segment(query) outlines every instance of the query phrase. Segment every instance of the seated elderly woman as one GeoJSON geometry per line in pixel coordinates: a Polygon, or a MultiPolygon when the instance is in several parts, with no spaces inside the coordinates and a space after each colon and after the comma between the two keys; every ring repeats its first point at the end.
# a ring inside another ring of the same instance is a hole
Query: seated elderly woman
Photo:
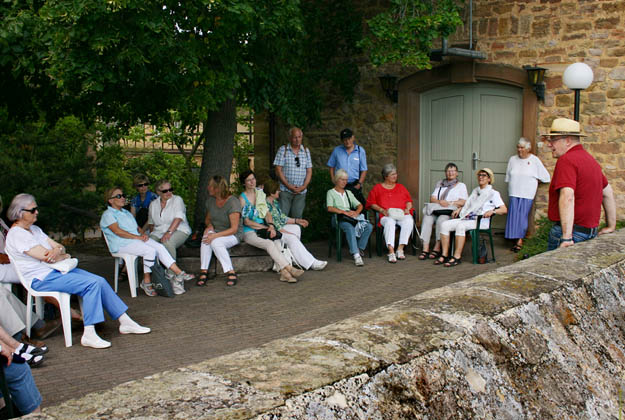
{"type": "Polygon", "coordinates": [[[487,229],[490,224],[490,219],[494,214],[503,215],[507,213],[507,209],[501,198],[500,193],[493,189],[491,184],[494,182],[494,175],[491,169],[487,168],[483,168],[477,171],[477,176],[478,186],[474,189],[462,208],[455,210],[452,214],[453,219],[443,223],[441,227],[441,232],[442,254],[433,264],[438,265],[443,264],[447,267],[452,267],[461,263],[461,258],[462,252],[465,242],[466,231],[477,228],[477,216],[483,216],[480,223],[480,229],[487,229]],[[455,250],[452,258],[448,257],[450,244],[450,232],[455,230],[455,250]]]}
{"type": "Polygon", "coordinates": [[[273,225],[277,231],[282,234],[280,241],[288,246],[296,263],[301,267],[305,269],[322,270],[326,267],[328,261],[322,261],[315,259],[313,255],[307,250],[300,240],[301,236],[301,228],[309,226],[309,222],[305,219],[287,217],[282,211],[279,204],[279,200],[280,188],[277,182],[270,179],[264,183],[263,190],[266,195],[266,200],[273,225]]]}
{"type": "Polygon", "coordinates": [[[273,239],[279,239],[280,235],[277,234],[277,229],[272,222],[271,215],[268,210],[265,193],[261,190],[256,190],[256,180],[254,172],[247,170],[240,175],[240,180],[245,188],[243,192],[240,196],[240,203],[242,207],[243,227],[243,237],[245,242],[255,247],[263,249],[268,253],[278,268],[280,275],[279,280],[286,282],[293,283],[297,282],[297,278],[304,274],[304,271],[296,268],[291,265],[282,254],[280,247],[273,239]],[[265,224],[265,219],[270,224],[265,224]]]}
{"type": "Polygon", "coordinates": [[[381,214],[380,224],[384,230],[384,236],[388,251],[388,262],[395,263],[399,260],[405,260],[404,248],[410,237],[414,226],[412,198],[406,188],[401,184],[397,182],[398,176],[396,168],[393,164],[386,164],[382,170],[383,182],[376,185],[370,192],[367,198],[366,209],[370,208],[381,214]],[[400,225],[400,231],[399,242],[396,253],[394,248],[396,225],[400,225]]]}
{"type": "Polygon", "coordinates": [[[100,227],[106,237],[110,251],[130,254],[139,256],[143,258],[144,278],[140,286],[148,296],[156,296],[157,294],[151,282],[151,268],[156,262],[156,256],[165,267],[170,269],[175,275],[171,277],[173,292],[180,295],[185,292],[183,281],[194,279],[194,276],[186,273],[179,268],[173,258],[164,246],[141,232],[132,214],[123,208],[127,200],[120,187],[114,187],[105,192],[105,196],[108,206],[107,210],[101,215],[100,227]]]}
{"type": "Polygon", "coordinates": [[[440,234],[442,223],[450,219],[451,213],[458,208],[463,206],[468,196],[466,185],[458,180],[458,167],[453,163],[448,163],[445,167],[446,178],[437,182],[436,186],[430,197],[430,202],[425,205],[423,211],[423,218],[421,228],[421,238],[423,242],[423,249],[418,258],[421,260],[439,258],[441,249],[440,234]],[[436,241],[433,249],[430,253],[430,243],[432,228],[436,221],[436,241]]]}
{"type": "Polygon", "coordinates": [[[238,277],[232,264],[228,249],[240,243],[242,236],[242,226],[240,222],[241,214],[241,207],[238,199],[230,194],[227,182],[223,176],[217,175],[210,179],[207,188],[209,195],[207,202],[207,212],[205,218],[206,227],[203,236],[201,246],[201,274],[196,283],[197,286],[205,286],[208,276],[208,270],[213,252],[221,265],[224,272],[227,276],[226,285],[231,286],[237,285],[238,277]]]}
{"type": "Polygon", "coordinates": [[[143,174],[136,174],[133,179],[133,184],[136,189],[138,194],[130,200],[130,210],[140,228],[146,229],[148,220],[148,215],[149,207],[152,201],[156,200],[158,196],[149,190],[149,180],[147,176],[143,174]]]}
{"type": "Polygon", "coordinates": [[[173,189],[170,182],[164,179],[157,182],[155,186],[159,199],[152,201],[149,208],[148,221],[148,228],[151,238],[163,244],[163,245],[175,260],[177,256],[176,249],[185,243],[192,231],[186,216],[186,208],[182,198],[173,194],[173,189]]]}
{"type": "Polygon", "coordinates": [[[128,308],[112,289],[105,279],[81,269],[74,268],[64,274],[48,265],[70,258],[63,246],[50,238],[35,224],[38,214],[38,208],[34,196],[27,194],[18,194],[12,201],[7,213],[10,220],[15,222],[7,234],[6,246],[7,252],[18,270],[33,290],[42,292],[47,291],[61,292],[80,295],[83,300],[84,331],[81,340],[82,346],[97,348],[109,348],[111,343],[100,338],[95,331],[95,324],[105,321],[104,310],[106,310],[112,319],[116,319],[120,322],[119,330],[120,334],[142,334],[149,333],[151,329],[139,325],[126,314],[128,308]]]}
{"type": "MultiPolygon", "coordinates": [[[[364,266],[362,258],[365,249],[368,244],[369,238],[373,228],[371,224],[366,220],[362,214],[363,206],[346,187],[348,180],[348,175],[345,170],[340,169],[335,172],[333,180],[335,187],[329,190],[326,195],[327,210],[331,213],[337,214],[339,227],[345,234],[348,244],[350,253],[353,255],[355,266],[364,266]]],[[[333,227],[335,222],[333,217],[332,221],[333,227]]],[[[342,252],[339,248],[336,252],[342,252]]]]}

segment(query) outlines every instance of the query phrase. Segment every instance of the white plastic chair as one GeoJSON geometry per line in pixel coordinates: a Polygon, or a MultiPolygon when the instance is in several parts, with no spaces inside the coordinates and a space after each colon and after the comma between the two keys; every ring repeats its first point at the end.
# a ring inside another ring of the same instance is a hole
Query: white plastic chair
{"type": "Polygon", "coordinates": [[[114,282],[114,290],[117,294],[118,289],[119,271],[119,267],[122,260],[125,262],[127,269],[131,297],[135,298],[137,295],[138,280],[137,265],[138,256],[126,253],[115,252],[111,252],[107,237],[103,232],[102,234],[108,249],[111,254],[115,259],[114,282]]]}
{"type": "MultiPolygon", "coordinates": [[[[30,287],[30,283],[26,281],[15,263],[15,258],[9,254],[9,258],[12,262],[19,279],[21,283],[28,293],[27,299],[26,318],[26,332],[27,336],[31,337],[32,311],[32,305],[33,297],[35,300],[35,307],[37,315],[42,319],[44,318],[43,297],[53,297],[58,301],[61,314],[65,343],[66,347],[72,347],[71,318],[70,301],[71,295],[63,292],[39,292],[34,290],[30,287]]],[[[81,303],[81,313],[82,311],[82,301],[81,303]]]]}

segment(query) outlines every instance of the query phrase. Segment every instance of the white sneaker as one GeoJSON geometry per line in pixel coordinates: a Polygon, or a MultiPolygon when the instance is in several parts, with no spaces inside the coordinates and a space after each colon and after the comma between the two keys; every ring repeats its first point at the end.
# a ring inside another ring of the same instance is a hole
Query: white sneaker
{"type": "Polygon", "coordinates": [[[171,283],[174,294],[179,295],[183,294],[186,292],[183,281],[178,279],[178,275],[177,277],[173,279],[172,278],[171,283]]]}
{"type": "Polygon", "coordinates": [[[320,271],[324,269],[327,265],[327,261],[325,261],[315,260],[311,267],[312,270],[316,271],[320,271]]]}
{"type": "Polygon", "coordinates": [[[396,252],[396,256],[397,260],[405,260],[405,255],[403,250],[397,250],[396,252]]]}
{"type": "Polygon", "coordinates": [[[92,337],[87,337],[83,335],[81,339],[81,345],[87,347],[95,348],[98,349],[102,349],[107,348],[111,346],[111,343],[107,341],[102,339],[98,336],[92,337]]]}
{"type": "Polygon", "coordinates": [[[354,262],[356,266],[364,266],[364,263],[361,256],[359,254],[354,256],[354,262]]]}
{"type": "Polygon", "coordinates": [[[138,324],[133,325],[129,324],[119,325],[119,330],[120,334],[146,334],[151,332],[151,329],[147,327],[144,327],[138,324]]]}
{"type": "Polygon", "coordinates": [[[396,263],[397,261],[397,259],[395,253],[391,253],[387,255],[389,264],[390,263],[396,263]]]}
{"type": "Polygon", "coordinates": [[[187,272],[182,271],[181,273],[175,276],[176,279],[182,281],[187,281],[191,280],[195,278],[195,275],[186,273],[187,272]]]}

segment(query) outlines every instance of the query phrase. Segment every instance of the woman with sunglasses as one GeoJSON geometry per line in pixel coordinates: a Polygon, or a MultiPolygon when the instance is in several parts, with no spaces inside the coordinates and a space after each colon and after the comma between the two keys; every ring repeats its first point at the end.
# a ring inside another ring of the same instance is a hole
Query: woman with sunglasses
{"type": "Polygon", "coordinates": [[[102,215],[100,222],[100,226],[107,239],[110,251],[132,254],[143,258],[144,272],[144,278],[140,286],[148,296],[156,296],[157,294],[151,282],[151,268],[156,262],[156,256],[163,265],[174,273],[174,277],[170,279],[175,293],[180,294],[185,293],[183,282],[194,278],[194,276],[186,273],[180,269],[166,248],[161,244],[150,238],[140,230],[132,214],[123,208],[127,200],[120,187],[115,187],[108,190],[105,195],[107,200],[108,208],[102,215]]]}
{"type": "Polygon", "coordinates": [[[435,260],[434,265],[438,265],[442,264],[446,267],[452,267],[461,263],[461,257],[466,238],[466,231],[475,229],[477,226],[477,220],[478,216],[482,216],[480,224],[480,229],[487,229],[490,225],[492,215],[503,215],[507,213],[507,208],[504,203],[499,192],[493,189],[491,184],[495,181],[493,170],[486,168],[482,168],[476,172],[478,186],[472,192],[462,207],[456,210],[452,214],[452,220],[445,221],[441,226],[441,236],[442,254],[439,258],[435,260]],[[450,231],[455,231],[455,247],[453,256],[449,257],[450,239],[450,231]]]}
{"type": "Polygon", "coordinates": [[[144,334],[150,332],[150,328],[139,325],[126,314],[128,308],[116,294],[104,278],[75,267],[64,274],[48,265],[70,258],[64,246],[49,238],[35,223],[38,216],[38,208],[34,196],[27,194],[18,194],[12,201],[7,212],[8,218],[14,222],[7,236],[6,250],[16,268],[35,291],[54,291],[80,295],[83,300],[84,331],[81,340],[83,346],[95,348],[109,348],[111,343],[99,337],[95,330],[95,324],[105,321],[104,310],[113,318],[120,322],[119,330],[120,334],[144,334]]]}
{"type": "Polygon", "coordinates": [[[173,189],[169,180],[164,179],[159,181],[155,184],[155,189],[160,198],[150,204],[148,216],[148,228],[151,238],[163,244],[163,245],[175,260],[177,255],[176,249],[185,243],[192,231],[186,216],[186,208],[183,199],[179,196],[173,194],[173,189]]]}
{"type": "Polygon", "coordinates": [[[133,183],[138,193],[130,202],[130,211],[135,218],[139,226],[144,230],[146,229],[148,220],[148,210],[150,205],[158,196],[149,190],[149,180],[147,176],[143,174],[136,174],[133,180],[133,183]]]}

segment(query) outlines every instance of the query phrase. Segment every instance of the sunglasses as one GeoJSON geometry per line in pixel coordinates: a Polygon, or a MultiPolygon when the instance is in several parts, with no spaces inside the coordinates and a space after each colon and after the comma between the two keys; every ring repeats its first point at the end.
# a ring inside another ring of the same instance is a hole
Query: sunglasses
{"type": "Polygon", "coordinates": [[[146,183],[142,183],[140,184],[136,184],[136,186],[137,188],[142,187],[148,186],[150,184],[146,183]]]}
{"type": "Polygon", "coordinates": [[[294,158],[296,165],[296,167],[300,167],[300,160],[299,156],[297,156],[294,158]]]}
{"type": "Polygon", "coordinates": [[[23,209],[23,211],[28,212],[32,214],[34,214],[37,210],[38,212],[38,207],[33,207],[35,208],[27,209],[23,209]]]}
{"type": "Polygon", "coordinates": [[[489,175],[485,173],[480,173],[476,176],[481,177],[489,177],[489,175]]]}
{"type": "Polygon", "coordinates": [[[160,192],[164,194],[164,193],[173,192],[174,190],[173,188],[169,188],[169,189],[160,190],[160,192]]]}
{"type": "Polygon", "coordinates": [[[113,196],[112,195],[111,199],[116,199],[125,198],[125,195],[123,194],[118,194],[113,196]]]}

